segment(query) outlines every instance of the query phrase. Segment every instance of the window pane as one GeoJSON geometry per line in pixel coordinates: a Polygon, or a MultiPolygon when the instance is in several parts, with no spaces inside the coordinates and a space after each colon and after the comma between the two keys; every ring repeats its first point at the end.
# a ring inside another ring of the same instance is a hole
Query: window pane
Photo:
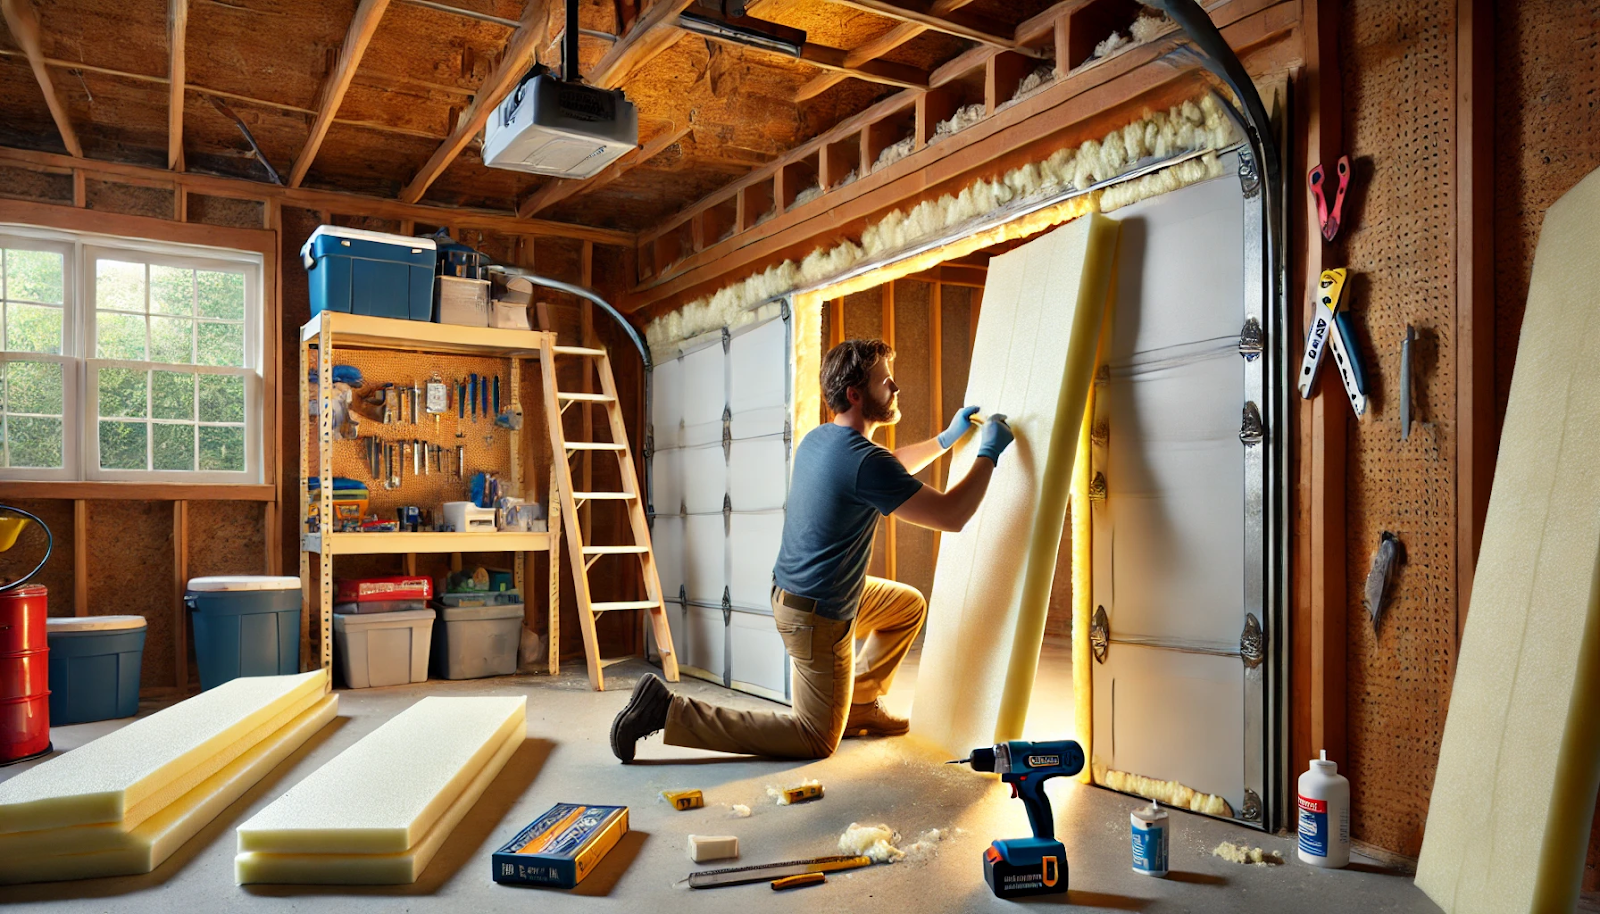
{"type": "Polygon", "coordinates": [[[198,327],[199,339],[199,354],[196,364],[212,366],[244,367],[244,336],[242,324],[211,323],[200,323],[198,327]]]}
{"type": "Polygon", "coordinates": [[[64,308],[37,306],[12,302],[6,305],[6,349],[12,351],[23,351],[60,354],[62,341],[62,327],[64,308]]]}
{"type": "Polygon", "coordinates": [[[14,413],[33,413],[63,416],[63,383],[62,366],[58,363],[13,361],[6,364],[4,374],[6,386],[5,410],[14,413]]]}
{"type": "Polygon", "coordinates": [[[192,314],[194,302],[194,270],[153,265],[150,268],[150,312],[155,313],[188,316],[192,314]]]}
{"type": "Polygon", "coordinates": [[[131,263],[112,260],[97,260],[96,265],[96,277],[95,298],[97,308],[142,312],[146,311],[144,290],[145,276],[145,265],[141,263],[131,263]]]}
{"type": "Polygon", "coordinates": [[[159,419],[176,419],[193,420],[195,415],[194,374],[164,371],[154,371],[152,379],[152,417],[159,419]]]}
{"type": "Polygon", "coordinates": [[[201,375],[199,379],[199,419],[203,422],[245,422],[244,378],[235,376],[201,375]]]}
{"type": "Polygon", "coordinates": [[[138,370],[115,368],[102,368],[99,372],[99,417],[118,417],[141,418],[147,416],[146,372],[138,370]]]}
{"type": "Polygon", "coordinates": [[[203,317],[231,320],[242,320],[245,316],[245,298],[244,275],[240,273],[198,271],[196,277],[198,286],[199,314],[203,317]]]}
{"type": "Polygon", "coordinates": [[[145,341],[146,317],[100,312],[95,315],[97,331],[97,357],[105,359],[134,360],[143,361],[146,357],[145,341]]]}
{"type": "Polygon", "coordinates": [[[103,420],[99,423],[100,465],[102,469],[127,469],[142,470],[147,469],[146,457],[147,425],[141,422],[128,422],[103,420]]]}
{"type": "Polygon", "coordinates": [[[58,252],[18,250],[5,250],[4,255],[5,260],[6,298],[13,300],[22,300],[55,304],[63,304],[64,268],[64,256],[58,252]]]}
{"type": "Polygon", "coordinates": [[[9,467],[60,468],[63,463],[63,419],[10,416],[4,420],[9,439],[9,467]]]}
{"type": "Polygon", "coordinates": [[[244,429],[239,427],[203,427],[199,429],[200,452],[198,457],[201,471],[241,471],[245,470],[244,439],[244,429]]]}
{"type": "Polygon", "coordinates": [[[193,344],[194,322],[187,318],[174,318],[151,316],[150,321],[150,361],[168,363],[193,364],[193,344]]]}
{"type": "Polygon", "coordinates": [[[153,469],[158,470],[175,470],[188,471],[194,469],[194,425],[183,425],[153,424],[153,469]]]}

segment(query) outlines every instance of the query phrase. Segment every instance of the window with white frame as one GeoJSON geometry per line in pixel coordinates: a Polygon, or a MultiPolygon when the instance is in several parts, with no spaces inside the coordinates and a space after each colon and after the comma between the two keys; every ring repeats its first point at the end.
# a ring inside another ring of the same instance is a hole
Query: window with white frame
{"type": "Polygon", "coordinates": [[[261,481],[262,387],[261,258],[245,252],[0,226],[0,339],[0,477],[18,479],[251,483],[261,481]]]}

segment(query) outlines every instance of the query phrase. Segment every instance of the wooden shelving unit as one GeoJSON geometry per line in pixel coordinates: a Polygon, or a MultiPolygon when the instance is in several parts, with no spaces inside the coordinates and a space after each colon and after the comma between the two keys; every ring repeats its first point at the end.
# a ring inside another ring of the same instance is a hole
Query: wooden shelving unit
{"type": "MultiPolygon", "coordinates": [[[[309,530],[310,478],[318,477],[319,519],[332,518],[334,449],[331,378],[337,352],[357,350],[500,359],[509,362],[509,404],[520,407],[522,364],[554,348],[555,333],[477,328],[322,311],[302,327],[300,337],[300,427],[305,430],[316,419],[316,442],[303,438],[300,453],[301,556],[300,561],[304,614],[317,625],[319,663],[331,672],[334,556],[384,554],[452,554],[456,566],[462,553],[506,552],[518,555],[514,565],[515,583],[530,604],[533,600],[525,585],[525,553],[546,552],[549,560],[549,671],[557,672],[559,633],[560,500],[555,472],[551,474],[547,532],[422,532],[356,533],[309,530]],[[308,376],[315,369],[317,379],[314,390],[308,376]],[[311,416],[311,402],[318,404],[317,416],[311,416]],[[318,457],[311,467],[313,447],[318,457]]],[[[535,431],[526,425],[509,442],[510,479],[507,494],[526,498],[520,443],[535,431]]]]}

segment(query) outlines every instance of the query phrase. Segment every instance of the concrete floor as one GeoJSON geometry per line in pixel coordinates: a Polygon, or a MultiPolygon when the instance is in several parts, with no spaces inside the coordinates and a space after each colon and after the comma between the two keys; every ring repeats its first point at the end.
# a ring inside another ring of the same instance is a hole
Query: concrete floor
{"type": "MultiPolygon", "coordinates": [[[[992,839],[1027,835],[1025,812],[1000,783],[954,765],[908,739],[847,740],[833,758],[812,763],[781,763],[720,756],[645,742],[634,766],[619,765],[608,750],[607,728],[645,664],[631,663],[609,668],[607,693],[590,692],[580,663],[558,677],[521,677],[340,692],[340,717],[151,875],[0,888],[0,905],[17,912],[321,911],[508,912],[556,902],[561,910],[743,912],[755,906],[774,911],[904,909],[909,903],[920,913],[1012,910],[1016,904],[1073,905],[1084,911],[1191,912],[1438,912],[1409,879],[1363,859],[1342,871],[1323,871],[1296,862],[1293,841],[1174,811],[1168,880],[1135,876],[1130,868],[1128,812],[1142,801],[1060,779],[1050,782],[1059,836],[1068,850],[1070,893],[1015,902],[995,900],[982,880],[981,854],[992,839]],[[414,886],[376,888],[234,886],[235,826],[411,702],[427,695],[527,694],[529,738],[414,886]],[[693,891],[679,884],[693,868],[684,852],[686,834],[738,834],[743,857],[734,866],[837,854],[837,837],[853,822],[890,824],[910,841],[929,828],[957,830],[925,857],[831,876],[827,885],[778,894],[760,885],[693,891]],[[561,800],[629,805],[633,830],[588,879],[572,892],[499,886],[490,881],[489,853],[542,811],[561,800]],[[1210,854],[1223,839],[1279,850],[1289,862],[1279,867],[1239,866],[1210,854]],[[779,808],[764,794],[767,785],[784,786],[809,777],[825,784],[825,799],[779,808]],[[677,813],[657,799],[662,789],[704,789],[707,808],[677,813]],[[729,805],[749,804],[752,817],[731,818],[729,805]]],[[[1070,669],[1058,654],[1043,666],[1037,693],[1070,710],[1070,669]]],[[[54,729],[56,748],[68,750],[118,726],[109,722],[54,729]]],[[[688,679],[676,689],[750,707],[772,705],[688,679]]],[[[902,710],[910,705],[915,666],[903,671],[888,702],[902,710]]],[[[1068,718],[1029,722],[1059,735],[1068,718]]],[[[22,765],[0,769],[0,781],[24,769],[22,765]]]]}

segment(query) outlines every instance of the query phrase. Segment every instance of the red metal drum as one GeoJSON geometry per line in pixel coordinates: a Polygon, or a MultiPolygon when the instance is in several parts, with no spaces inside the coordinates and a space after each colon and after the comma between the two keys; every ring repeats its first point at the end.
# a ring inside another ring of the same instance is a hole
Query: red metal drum
{"type": "Polygon", "coordinates": [[[39,585],[27,585],[0,594],[0,765],[43,753],[49,750],[47,604],[47,589],[39,585]]]}

